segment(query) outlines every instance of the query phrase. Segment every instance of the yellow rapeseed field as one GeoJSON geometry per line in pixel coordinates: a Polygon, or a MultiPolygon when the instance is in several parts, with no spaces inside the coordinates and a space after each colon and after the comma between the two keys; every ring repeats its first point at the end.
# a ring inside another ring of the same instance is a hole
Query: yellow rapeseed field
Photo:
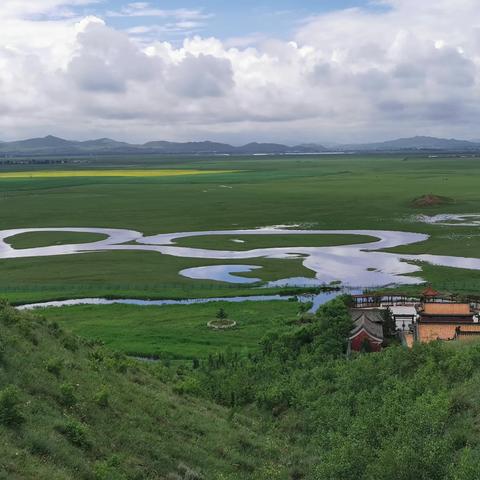
{"type": "Polygon", "coordinates": [[[71,170],[39,171],[3,172],[0,173],[0,179],[4,178],[53,178],[76,177],[163,177],[187,175],[197,175],[229,173],[233,173],[233,170],[184,170],[162,169],[143,170],[141,169],[132,170],[124,169],[116,169],[114,170],[71,170]]]}

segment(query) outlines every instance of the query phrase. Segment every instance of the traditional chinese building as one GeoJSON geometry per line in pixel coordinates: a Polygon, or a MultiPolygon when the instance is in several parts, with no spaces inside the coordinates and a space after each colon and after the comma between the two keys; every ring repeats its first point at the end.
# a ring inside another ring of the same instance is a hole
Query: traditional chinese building
{"type": "Polygon", "coordinates": [[[381,311],[373,309],[352,309],[351,314],[354,325],[349,338],[349,350],[360,351],[368,346],[370,351],[380,351],[383,343],[383,317],[381,311]]]}
{"type": "Polygon", "coordinates": [[[455,339],[458,331],[480,332],[480,324],[474,321],[474,313],[469,304],[451,303],[424,303],[419,312],[419,318],[417,323],[416,334],[417,340],[424,343],[436,340],[451,340],[455,339]]]}

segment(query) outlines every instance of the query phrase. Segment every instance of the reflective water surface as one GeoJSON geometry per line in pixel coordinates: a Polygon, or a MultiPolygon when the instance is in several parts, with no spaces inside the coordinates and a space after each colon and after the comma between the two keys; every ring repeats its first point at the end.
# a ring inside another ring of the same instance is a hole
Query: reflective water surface
{"type": "MultiPolygon", "coordinates": [[[[5,259],[78,254],[94,252],[123,250],[134,251],[152,251],[177,257],[223,260],[247,260],[257,258],[286,259],[291,258],[301,258],[303,265],[314,273],[315,279],[283,279],[269,285],[286,285],[327,284],[334,281],[339,281],[348,286],[376,287],[394,284],[417,284],[422,282],[420,265],[407,262],[427,262],[435,265],[480,270],[480,259],[433,255],[411,255],[382,252],[381,249],[417,243],[428,239],[427,235],[408,232],[373,230],[305,230],[274,226],[260,229],[186,232],[146,236],[136,231],[120,229],[86,228],[53,228],[17,229],[0,231],[0,259],[5,259]],[[177,246],[175,242],[180,238],[223,235],[241,236],[246,235],[300,235],[324,235],[341,234],[362,235],[377,238],[374,242],[328,247],[296,247],[264,248],[245,251],[232,251],[201,249],[177,246]],[[9,237],[30,232],[71,232],[104,234],[109,238],[95,242],[24,249],[15,249],[7,243],[9,237]]],[[[243,264],[221,266],[217,265],[181,270],[180,274],[193,279],[212,280],[233,283],[252,283],[259,280],[239,276],[233,274],[248,272],[259,267],[243,264]]]]}

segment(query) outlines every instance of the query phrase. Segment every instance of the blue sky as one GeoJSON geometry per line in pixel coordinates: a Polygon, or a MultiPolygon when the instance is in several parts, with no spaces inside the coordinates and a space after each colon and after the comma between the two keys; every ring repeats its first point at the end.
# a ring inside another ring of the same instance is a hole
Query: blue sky
{"type": "Polygon", "coordinates": [[[368,0],[272,0],[261,2],[257,0],[244,0],[240,2],[230,2],[222,0],[205,0],[201,1],[191,0],[178,1],[170,0],[151,0],[147,2],[134,1],[137,3],[148,3],[148,7],[144,8],[146,12],[154,10],[171,11],[188,10],[200,13],[200,18],[192,19],[197,25],[174,28],[175,18],[167,16],[141,15],[139,11],[137,16],[115,16],[110,14],[125,12],[133,2],[112,0],[101,2],[83,9],[83,13],[97,14],[106,20],[108,24],[117,29],[131,29],[137,27],[170,26],[161,32],[163,38],[170,41],[182,41],[186,34],[199,34],[203,36],[213,36],[220,39],[254,36],[269,38],[291,38],[292,34],[306,19],[326,12],[355,7],[365,7],[372,8],[368,0]]]}

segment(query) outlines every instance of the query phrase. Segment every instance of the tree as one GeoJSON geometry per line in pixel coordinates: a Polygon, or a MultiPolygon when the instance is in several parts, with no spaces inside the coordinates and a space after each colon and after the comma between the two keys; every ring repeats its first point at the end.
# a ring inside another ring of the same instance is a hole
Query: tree
{"type": "Polygon", "coordinates": [[[390,338],[395,336],[396,334],[396,323],[391,311],[388,307],[387,309],[383,311],[383,333],[385,338],[390,338]]]}
{"type": "Polygon", "coordinates": [[[228,318],[228,315],[226,311],[222,308],[220,308],[217,313],[216,316],[216,318],[220,320],[224,320],[228,318]]]}

